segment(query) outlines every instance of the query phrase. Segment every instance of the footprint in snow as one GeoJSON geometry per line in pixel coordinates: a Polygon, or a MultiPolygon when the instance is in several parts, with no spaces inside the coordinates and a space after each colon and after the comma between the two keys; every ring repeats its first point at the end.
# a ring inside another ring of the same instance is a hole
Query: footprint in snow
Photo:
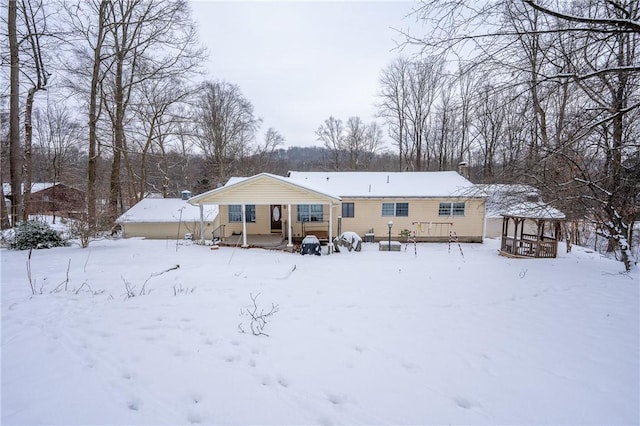
{"type": "Polygon", "coordinates": [[[288,388],[290,384],[290,382],[287,378],[282,376],[278,376],[277,379],[278,384],[283,387],[286,388],[288,388]]]}
{"type": "Polygon", "coordinates": [[[203,423],[202,418],[199,413],[197,413],[192,412],[188,414],[187,419],[188,423],[191,424],[199,424],[203,423]]]}
{"type": "Polygon", "coordinates": [[[135,411],[139,411],[143,405],[142,400],[141,400],[137,398],[132,398],[127,404],[127,406],[130,410],[135,411]]]}
{"type": "Polygon", "coordinates": [[[329,393],[328,395],[327,393],[327,399],[331,404],[336,405],[341,405],[347,402],[348,398],[347,399],[346,395],[333,393],[329,393]]]}
{"type": "Polygon", "coordinates": [[[260,382],[262,385],[263,386],[271,386],[274,382],[273,378],[269,376],[265,375],[260,377],[260,382]]]}
{"type": "Polygon", "coordinates": [[[459,407],[465,409],[471,409],[475,404],[473,403],[468,399],[464,397],[456,397],[452,399],[456,404],[459,407]]]}
{"type": "Polygon", "coordinates": [[[191,401],[195,404],[197,404],[201,402],[202,400],[202,395],[198,392],[192,392],[189,397],[191,401]]]}
{"type": "Polygon", "coordinates": [[[320,417],[322,418],[318,419],[318,423],[323,426],[333,426],[334,424],[334,423],[330,418],[326,417],[320,417]]]}
{"type": "Polygon", "coordinates": [[[413,370],[418,367],[413,363],[404,361],[401,364],[403,368],[404,368],[407,370],[413,370]]]}
{"type": "Polygon", "coordinates": [[[229,355],[224,357],[225,362],[231,363],[240,360],[240,356],[238,355],[229,355]]]}

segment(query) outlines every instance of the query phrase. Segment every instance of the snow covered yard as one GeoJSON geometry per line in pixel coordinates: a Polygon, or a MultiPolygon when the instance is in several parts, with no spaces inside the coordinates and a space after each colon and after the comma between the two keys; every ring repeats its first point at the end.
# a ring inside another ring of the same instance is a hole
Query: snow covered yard
{"type": "Polygon", "coordinates": [[[255,249],[210,248],[193,245],[176,247],[173,241],[126,240],[94,242],[88,250],[74,247],[34,251],[31,259],[32,279],[43,294],[31,296],[26,271],[27,252],[2,250],[2,424],[473,424],[639,424],[639,271],[621,275],[622,265],[578,247],[557,259],[517,260],[497,256],[498,241],[462,245],[464,260],[455,245],[423,244],[398,252],[379,252],[377,244],[363,244],[363,251],[316,257],[255,249]],[[274,302],[279,308],[264,330],[270,337],[239,333],[239,324],[248,331],[248,318],[240,311],[252,307],[251,294],[258,295],[257,304],[268,312],[274,302]],[[139,295],[145,279],[180,264],[179,268],[148,279],[144,295],[139,295]],[[69,265],[67,291],[50,292],[66,280],[69,265]],[[126,299],[125,280],[137,296],[126,299]]]}

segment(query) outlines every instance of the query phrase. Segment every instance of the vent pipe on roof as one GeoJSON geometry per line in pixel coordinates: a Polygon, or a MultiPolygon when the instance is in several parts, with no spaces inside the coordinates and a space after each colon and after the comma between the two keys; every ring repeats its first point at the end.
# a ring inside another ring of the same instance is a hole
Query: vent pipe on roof
{"type": "Polygon", "coordinates": [[[389,175],[387,175],[387,183],[389,183],[389,175]]]}
{"type": "Polygon", "coordinates": [[[371,191],[371,184],[369,184],[369,194],[371,191]]]}

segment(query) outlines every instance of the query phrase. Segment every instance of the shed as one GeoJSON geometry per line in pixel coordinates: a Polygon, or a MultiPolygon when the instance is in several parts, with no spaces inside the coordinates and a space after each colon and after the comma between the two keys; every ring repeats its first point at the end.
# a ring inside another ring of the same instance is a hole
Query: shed
{"type": "Polygon", "coordinates": [[[204,240],[205,236],[212,235],[213,231],[218,224],[218,205],[209,205],[201,209],[180,198],[144,198],[129,209],[115,221],[122,227],[122,236],[127,237],[142,237],[150,239],[163,239],[182,238],[187,234],[191,234],[193,238],[204,240]]]}

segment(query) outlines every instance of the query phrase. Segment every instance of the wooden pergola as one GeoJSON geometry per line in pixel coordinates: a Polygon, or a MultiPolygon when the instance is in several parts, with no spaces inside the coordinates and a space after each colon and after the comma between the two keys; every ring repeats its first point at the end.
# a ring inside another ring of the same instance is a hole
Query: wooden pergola
{"type": "Polygon", "coordinates": [[[564,214],[558,210],[542,203],[524,203],[510,212],[502,214],[503,218],[502,236],[500,254],[511,257],[530,258],[555,258],[557,255],[558,243],[560,236],[561,225],[565,218],[564,214]]]}

